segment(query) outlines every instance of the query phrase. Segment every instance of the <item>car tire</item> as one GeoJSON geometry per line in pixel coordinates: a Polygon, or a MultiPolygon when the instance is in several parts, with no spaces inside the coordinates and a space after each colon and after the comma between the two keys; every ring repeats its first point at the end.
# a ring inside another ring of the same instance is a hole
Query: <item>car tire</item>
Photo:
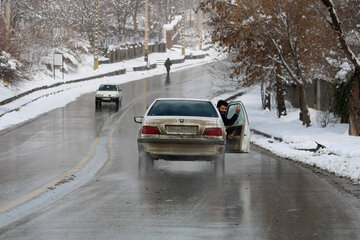
{"type": "Polygon", "coordinates": [[[115,102],[117,108],[119,108],[119,100],[118,98],[115,102]]]}
{"type": "Polygon", "coordinates": [[[153,169],[154,161],[149,154],[142,150],[139,150],[139,156],[138,167],[140,176],[144,176],[150,172],[153,169]]]}
{"type": "Polygon", "coordinates": [[[214,160],[214,172],[216,177],[218,178],[222,178],[224,176],[225,168],[225,154],[223,154],[219,156],[214,160]]]}

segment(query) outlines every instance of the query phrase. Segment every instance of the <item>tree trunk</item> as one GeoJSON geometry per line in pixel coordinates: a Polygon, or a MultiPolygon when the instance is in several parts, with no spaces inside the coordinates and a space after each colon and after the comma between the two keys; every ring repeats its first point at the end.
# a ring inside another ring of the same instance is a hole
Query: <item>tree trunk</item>
{"type": "Polygon", "coordinates": [[[299,96],[300,113],[300,120],[304,123],[302,124],[307,126],[305,127],[309,127],[311,122],[310,119],[310,117],[307,105],[306,98],[305,88],[303,84],[298,84],[299,96]]]}
{"type": "Polygon", "coordinates": [[[271,85],[263,82],[261,85],[261,93],[262,103],[262,107],[264,110],[267,109],[271,110],[271,85]]]}
{"type": "Polygon", "coordinates": [[[6,1],[6,6],[5,21],[6,29],[6,33],[5,37],[6,41],[9,41],[10,37],[10,33],[11,17],[11,1],[9,0],[6,1]]]}
{"type": "Polygon", "coordinates": [[[284,84],[282,80],[279,76],[281,75],[281,68],[279,64],[276,64],[276,84],[276,97],[277,103],[278,117],[285,116],[287,115],[284,97],[285,88],[284,90],[284,84]]]}
{"type": "Polygon", "coordinates": [[[262,109],[265,109],[265,95],[264,86],[264,82],[262,82],[261,85],[261,90],[260,88],[261,96],[262,109]]]}
{"type": "Polygon", "coordinates": [[[170,22],[169,19],[170,11],[167,9],[169,9],[168,2],[169,1],[165,1],[164,4],[164,9],[165,13],[164,15],[165,19],[165,23],[168,24],[170,22]]]}
{"type": "Polygon", "coordinates": [[[135,35],[138,35],[138,29],[137,18],[137,14],[135,13],[133,17],[133,22],[135,35]]]}
{"type": "Polygon", "coordinates": [[[351,85],[349,101],[349,123],[350,121],[349,128],[349,134],[355,136],[360,136],[360,68],[355,68],[355,72],[350,81],[351,81],[351,85]]]}

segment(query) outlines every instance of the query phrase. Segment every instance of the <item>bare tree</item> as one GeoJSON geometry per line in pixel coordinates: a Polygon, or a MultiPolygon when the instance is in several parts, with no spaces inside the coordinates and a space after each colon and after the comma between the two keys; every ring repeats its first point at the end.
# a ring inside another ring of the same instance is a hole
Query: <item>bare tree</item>
{"type": "MultiPolygon", "coordinates": [[[[321,0],[324,5],[327,9],[329,13],[331,19],[329,22],[334,31],[337,35],[339,44],[347,59],[353,66],[354,72],[350,80],[350,85],[349,114],[350,123],[349,128],[349,135],[360,136],[360,60],[352,49],[346,38],[340,19],[335,6],[332,0],[321,0]]],[[[351,5],[359,10],[359,5],[358,3],[355,5],[351,5]]],[[[354,19],[359,19],[359,13],[357,13],[357,18],[354,19]]]]}
{"type": "Polygon", "coordinates": [[[315,72],[323,70],[323,57],[328,48],[333,36],[324,34],[327,30],[318,11],[320,5],[314,0],[305,1],[261,0],[247,1],[243,0],[229,1],[220,1],[208,0],[202,5],[202,9],[213,14],[209,23],[213,29],[212,38],[214,42],[226,47],[228,51],[237,52],[238,56],[234,62],[233,76],[237,76],[246,69],[246,77],[243,82],[245,86],[262,82],[268,74],[273,72],[284,81],[296,84],[299,90],[300,114],[300,119],[306,127],[310,125],[310,119],[305,92],[305,84],[314,77],[315,72]],[[281,66],[281,71],[274,71],[277,66],[281,66]]]}
{"type": "Polygon", "coordinates": [[[130,11],[133,21],[134,30],[136,35],[138,34],[138,15],[141,7],[143,6],[144,2],[143,0],[133,0],[131,4],[129,4],[130,11]]]}
{"type": "Polygon", "coordinates": [[[125,33],[126,29],[126,24],[128,19],[131,14],[131,6],[128,1],[108,0],[106,0],[104,6],[103,5],[104,11],[104,22],[106,22],[106,27],[110,33],[107,34],[118,35],[122,35],[125,33]]]}
{"type": "MultiPolygon", "coordinates": [[[[56,50],[66,51],[73,55],[77,55],[72,51],[78,51],[89,52],[94,43],[94,1],[84,0],[64,0],[60,1],[52,0],[11,0],[11,9],[9,30],[6,31],[6,7],[10,0],[0,0],[0,40],[1,50],[5,50],[14,58],[19,60],[28,67],[47,69],[43,66],[50,66],[51,57],[52,53],[56,50]],[[8,42],[4,36],[10,36],[8,42]]],[[[138,35],[138,26],[143,23],[144,7],[144,0],[101,0],[99,3],[99,33],[102,38],[111,38],[118,37],[127,32],[132,32],[132,26],[134,32],[138,35]]],[[[179,3],[178,1],[160,0],[150,0],[152,12],[150,25],[153,30],[160,33],[161,28],[166,18],[171,13],[164,10],[164,5],[169,9],[179,3]]]]}

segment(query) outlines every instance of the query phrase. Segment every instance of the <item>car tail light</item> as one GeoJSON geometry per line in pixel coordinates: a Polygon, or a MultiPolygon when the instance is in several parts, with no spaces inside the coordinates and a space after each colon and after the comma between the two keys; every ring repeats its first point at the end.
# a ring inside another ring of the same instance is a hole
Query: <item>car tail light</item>
{"type": "Polygon", "coordinates": [[[160,131],[158,127],[152,126],[143,126],[142,129],[142,134],[160,134],[160,131]]]}
{"type": "Polygon", "coordinates": [[[206,128],[203,133],[203,135],[219,136],[222,136],[222,129],[220,128],[206,128]]]}

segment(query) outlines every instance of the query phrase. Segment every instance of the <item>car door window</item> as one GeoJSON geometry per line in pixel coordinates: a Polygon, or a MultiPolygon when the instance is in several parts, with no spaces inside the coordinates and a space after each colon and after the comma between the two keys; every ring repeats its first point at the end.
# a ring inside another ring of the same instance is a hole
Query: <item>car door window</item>
{"type": "MultiPolygon", "coordinates": [[[[233,125],[244,125],[245,123],[245,119],[243,107],[244,106],[240,105],[241,107],[241,109],[238,117],[236,121],[233,125]]],[[[236,110],[237,104],[230,104],[228,107],[227,118],[230,118],[235,114],[236,110]]]]}

